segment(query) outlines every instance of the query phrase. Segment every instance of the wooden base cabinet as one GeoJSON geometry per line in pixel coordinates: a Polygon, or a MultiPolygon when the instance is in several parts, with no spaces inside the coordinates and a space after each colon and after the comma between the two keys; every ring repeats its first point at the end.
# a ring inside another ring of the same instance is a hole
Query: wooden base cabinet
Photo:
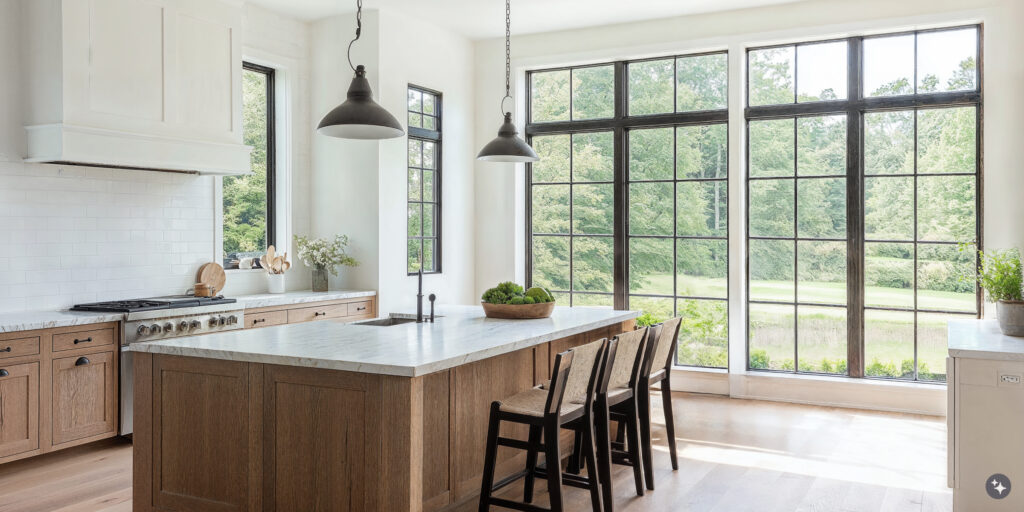
{"type": "Polygon", "coordinates": [[[0,457],[5,457],[39,449],[39,363],[33,363],[5,366],[0,362],[0,457]]]}
{"type": "MultiPolygon", "coordinates": [[[[492,401],[523,391],[548,378],[553,352],[633,329],[629,321],[416,378],[134,352],[134,428],[133,507],[136,512],[304,511],[429,512],[452,509],[476,498],[481,480],[488,413],[492,401]]],[[[499,453],[499,478],[522,468],[523,455],[505,447],[499,453]]]]}
{"type": "Polygon", "coordinates": [[[118,356],[119,322],[106,323],[7,333],[0,333],[0,464],[98,440],[117,436],[118,422],[118,356]]]}

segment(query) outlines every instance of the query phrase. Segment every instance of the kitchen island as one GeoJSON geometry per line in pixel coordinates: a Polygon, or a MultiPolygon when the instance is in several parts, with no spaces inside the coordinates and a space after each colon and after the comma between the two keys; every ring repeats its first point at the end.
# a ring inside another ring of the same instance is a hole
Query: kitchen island
{"type": "MultiPolygon", "coordinates": [[[[487,320],[478,306],[441,307],[436,323],[409,323],[384,327],[324,321],[134,344],[135,383],[133,503],[136,511],[314,510],[365,511],[437,511],[474,499],[479,490],[489,403],[529,388],[548,378],[554,353],[631,329],[637,312],[582,308],[556,308],[551,318],[535,320],[487,320]]],[[[522,452],[503,448],[499,452],[498,477],[522,469],[522,452]]]]}

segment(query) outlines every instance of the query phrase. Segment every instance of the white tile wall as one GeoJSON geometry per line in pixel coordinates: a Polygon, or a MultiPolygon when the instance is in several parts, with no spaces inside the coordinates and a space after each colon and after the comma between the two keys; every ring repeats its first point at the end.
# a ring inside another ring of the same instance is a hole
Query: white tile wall
{"type": "Polygon", "coordinates": [[[0,312],[66,308],[76,303],[178,293],[190,288],[199,265],[214,258],[214,177],[171,173],[8,162],[0,162],[0,312]]]}

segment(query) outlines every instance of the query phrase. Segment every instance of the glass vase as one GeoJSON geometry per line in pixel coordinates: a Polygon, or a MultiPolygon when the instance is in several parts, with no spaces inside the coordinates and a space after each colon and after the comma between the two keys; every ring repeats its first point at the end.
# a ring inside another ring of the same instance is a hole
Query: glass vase
{"type": "Polygon", "coordinates": [[[328,291],[328,272],[326,266],[317,266],[312,269],[312,291],[317,292],[324,292],[328,291]]]}

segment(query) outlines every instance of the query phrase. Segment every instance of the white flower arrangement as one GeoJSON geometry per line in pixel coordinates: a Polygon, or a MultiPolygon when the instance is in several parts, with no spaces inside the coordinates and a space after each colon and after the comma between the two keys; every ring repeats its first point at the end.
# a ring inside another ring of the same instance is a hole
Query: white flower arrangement
{"type": "Polygon", "coordinates": [[[349,241],[347,235],[336,235],[332,242],[324,238],[316,238],[311,240],[304,236],[295,235],[295,241],[299,258],[307,267],[327,269],[332,275],[337,275],[337,266],[358,266],[359,262],[345,252],[349,241]]]}

